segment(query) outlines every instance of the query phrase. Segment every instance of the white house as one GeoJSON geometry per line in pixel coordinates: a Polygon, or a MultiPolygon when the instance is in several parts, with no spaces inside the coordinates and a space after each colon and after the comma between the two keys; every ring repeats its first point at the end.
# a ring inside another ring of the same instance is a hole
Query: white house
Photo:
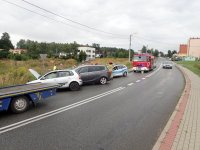
{"type": "Polygon", "coordinates": [[[78,47],[79,53],[81,51],[85,52],[87,56],[86,60],[91,60],[95,59],[95,48],[87,46],[80,46],[82,47],[78,47]]]}

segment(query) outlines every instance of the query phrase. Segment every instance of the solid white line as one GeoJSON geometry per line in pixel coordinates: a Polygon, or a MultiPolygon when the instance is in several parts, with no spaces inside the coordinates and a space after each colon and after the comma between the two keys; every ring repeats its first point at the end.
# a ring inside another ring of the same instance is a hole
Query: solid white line
{"type": "Polygon", "coordinates": [[[142,80],[137,80],[136,83],[140,82],[142,80]]]}
{"type": "Polygon", "coordinates": [[[129,83],[128,86],[130,86],[134,84],[135,83],[129,83]]]}
{"type": "Polygon", "coordinates": [[[33,122],[35,122],[42,119],[52,116],[65,111],[82,105],[88,103],[92,101],[94,101],[100,98],[111,94],[124,89],[126,87],[119,87],[119,88],[106,92],[90,98],[84,100],[67,106],[51,111],[34,117],[18,122],[4,127],[0,128],[0,134],[4,133],[11,130],[18,128],[22,126],[24,126],[33,122]]]}

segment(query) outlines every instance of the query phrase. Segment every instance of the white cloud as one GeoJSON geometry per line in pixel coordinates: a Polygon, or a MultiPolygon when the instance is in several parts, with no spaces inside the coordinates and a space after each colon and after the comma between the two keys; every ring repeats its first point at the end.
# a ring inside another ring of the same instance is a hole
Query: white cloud
{"type": "MultiPolygon", "coordinates": [[[[144,45],[161,50],[166,51],[169,49],[178,49],[179,43],[186,43],[189,37],[199,36],[199,30],[200,22],[198,14],[200,13],[200,2],[196,0],[191,1],[187,0],[179,0],[175,1],[171,0],[154,0],[150,1],[146,0],[98,0],[76,0],[70,1],[60,0],[54,1],[42,0],[26,0],[28,1],[66,17],[86,25],[108,32],[119,34],[127,35],[126,38],[131,34],[137,32],[137,36],[142,38],[140,39],[133,36],[133,49],[140,49],[144,45]]],[[[93,31],[84,27],[77,25],[31,6],[20,0],[7,0],[21,6],[37,12],[53,19],[65,22],[64,24],[45,18],[39,15],[17,7],[0,0],[1,7],[0,12],[1,16],[0,21],[0,33],[7,32],[10,34],[12,40],[14,44],[22,38],[25,39],[30,39],[39,41],[56,42],[71,42],[76,41],[83,44],[91,44],[94,42],[99,43],[103,46],[111,46],[128,48],[128,39],[121,39],[113,38],[113,36],[93,31]],[[70,24],[76,27],[71,27],[65,24],[70,24]]]]}

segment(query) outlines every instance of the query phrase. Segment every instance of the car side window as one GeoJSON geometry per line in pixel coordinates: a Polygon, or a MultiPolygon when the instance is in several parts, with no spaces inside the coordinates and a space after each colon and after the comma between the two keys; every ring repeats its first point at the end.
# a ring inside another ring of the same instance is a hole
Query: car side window
{"type": "Polygon", "coordinates": [[[63,77],[70,76],[70,72],[68,71],[61,71],[58,73],[58,77],[63,77]]]}
{"type": "Polygon", "coordinates": [[[97,67],[95,66],[89,66],[88,68],[88,72],[92,72],[97,71],[97,67]]]}
{"type": "Polygon", "coordinates": [[[78,72],[79,73],[84,73],[88,72],[88,67],[83,67],[79,69],[78,72]]]}
{"type": "Polygon", "coordinates": [[[112,69],[114,70],[118,70],[118,66],[116,66],[112,69]]]}
{"type": "Polygon", "coordinates": [[[123,66],[118,66],[118,69],[123,69],[123,66]]]}
{"type": "Polygon", "coordinates": [[[57,72],[53,72],[51,73],[50,73],[44,76],[44,79],[52,79],[57,77],[57,72]]]}
{"type": "Polygon", "coordinates": [[[104,66],[97,66],[95,67],[96,71],[99,71],[106,70],[104,66]]]}

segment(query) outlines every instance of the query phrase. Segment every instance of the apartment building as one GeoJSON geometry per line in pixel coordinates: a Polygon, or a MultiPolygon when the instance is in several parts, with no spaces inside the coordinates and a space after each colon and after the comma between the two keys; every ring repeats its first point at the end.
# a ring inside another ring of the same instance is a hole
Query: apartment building
{"type": "Polygon", "coordinates": [[[79,53],[81,51],[85,52],[87,56],[86,60],[91,60],[95,59],[95,48],[87,46],[80,46],[82,47],[78,47],[79,53]]]}
{"type": "Polygon", "coordinates": [[[195,58],[200,58],[200,38],[191,38],[188,40],[187,54],[188,56],[197,57],[195,58]]]}

